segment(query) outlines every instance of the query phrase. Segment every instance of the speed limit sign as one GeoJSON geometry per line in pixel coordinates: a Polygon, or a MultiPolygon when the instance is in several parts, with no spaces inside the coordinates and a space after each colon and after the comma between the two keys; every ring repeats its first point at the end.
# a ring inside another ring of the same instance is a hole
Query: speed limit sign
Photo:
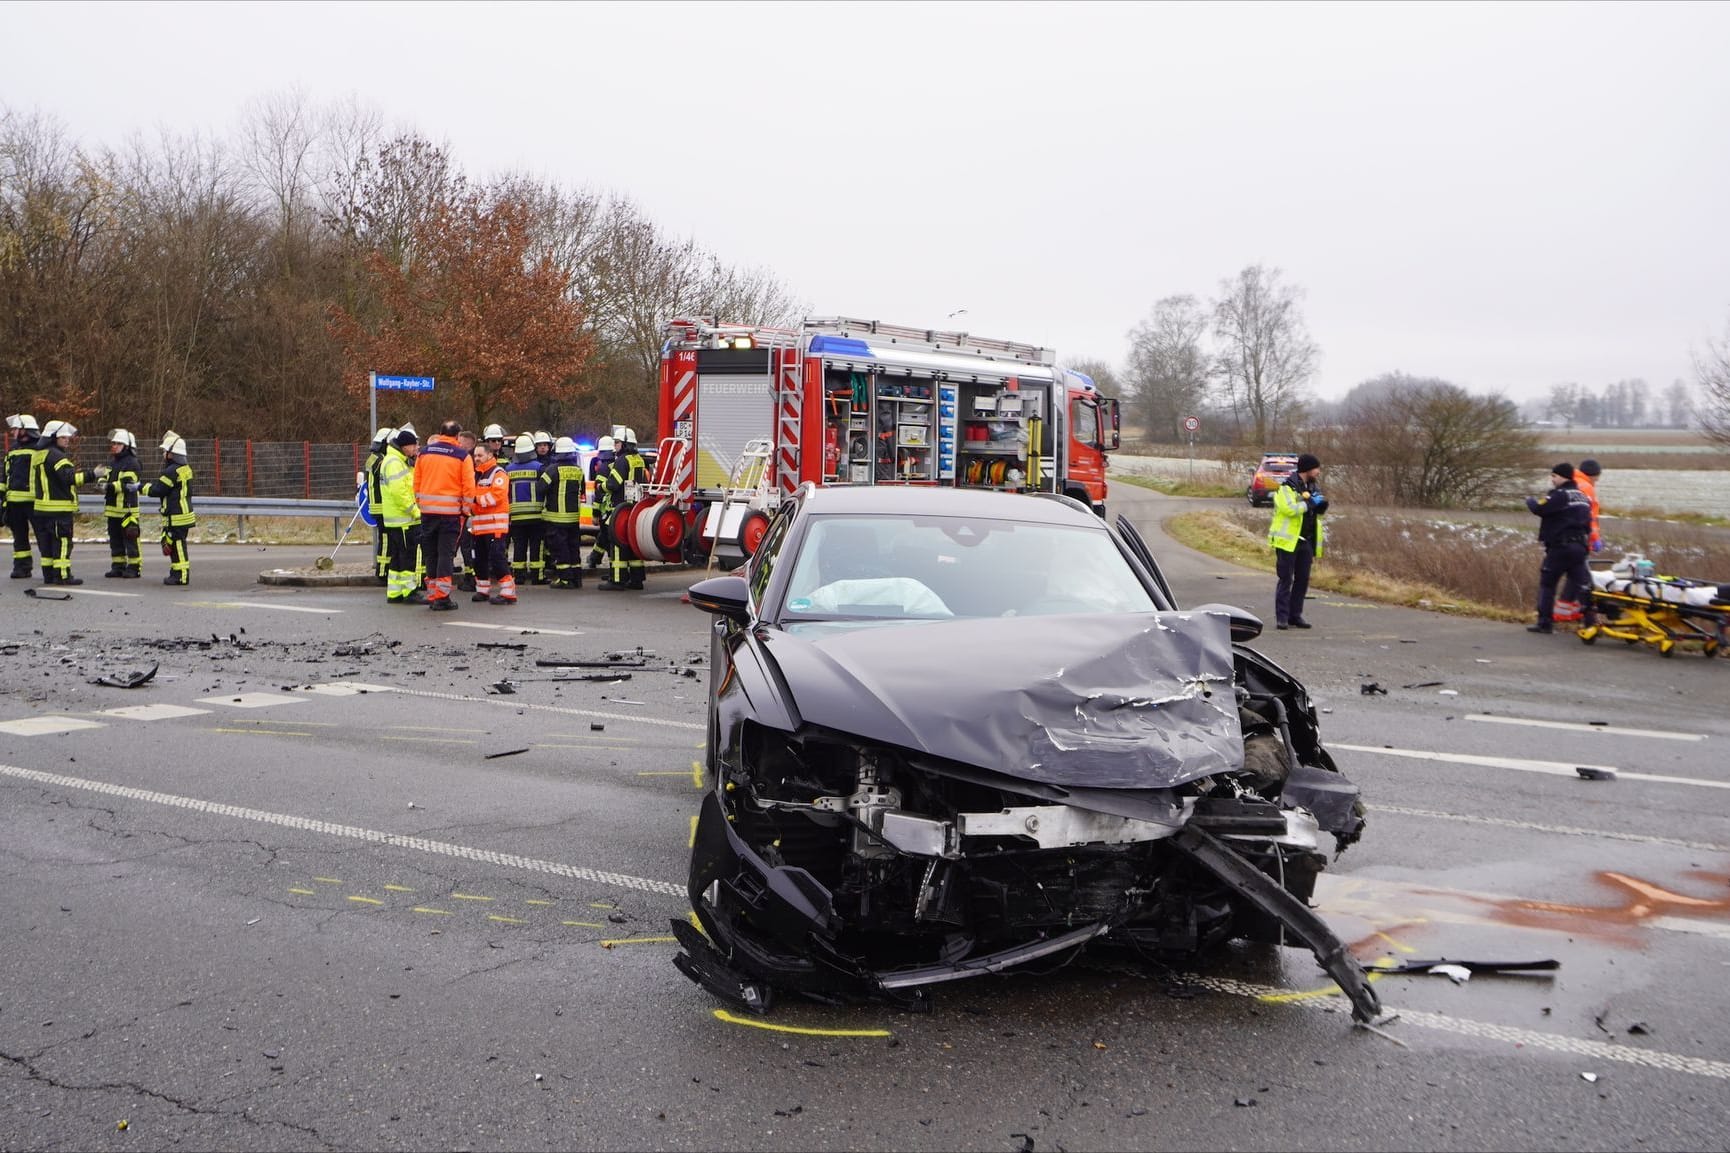
{"type": "Polygon", "coordinates": [[[1192,415],[1185,417],[1182,423],[1185,430],[1193,433],[1199,429],[1199,419],[1192,415]]]}

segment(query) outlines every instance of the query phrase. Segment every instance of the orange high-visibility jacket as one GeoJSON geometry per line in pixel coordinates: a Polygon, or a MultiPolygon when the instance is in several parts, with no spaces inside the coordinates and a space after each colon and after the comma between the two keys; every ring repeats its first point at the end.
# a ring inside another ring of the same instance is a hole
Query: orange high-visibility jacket
{"type": "Polygon", "coordinates": [[[458,516],[471,510],[476,493],[475,473],[470,453],[453,437],[434,435],[423,445],[415,463],[414,485],[416,500],[422,516],[458,516]]]}
{"type": "Polygon", "coordinates": [[[474,536],[502,536],[508,533],[510,498],[509,477],[506,471],[495,463],[482,472],[478,470],[475,477],[476,492],[468,525],[470,534],[474,536]]]}

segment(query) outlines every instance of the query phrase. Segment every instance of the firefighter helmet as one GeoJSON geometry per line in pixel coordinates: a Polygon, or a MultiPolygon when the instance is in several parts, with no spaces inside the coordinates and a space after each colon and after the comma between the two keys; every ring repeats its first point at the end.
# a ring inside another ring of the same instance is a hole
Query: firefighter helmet
{"type": "Polygon", "coordinates": [[[554,439],[550,433],[545,430],[536,430],[533,435],[532,440],[534,445],[538,446],[544,444],[553,445],[554,439]]]}
{"type": "Polygon", "coordinates": [[[513,449],[516,454],[521,455],[533,454],[534,448],[534,441],[532,435],[525,432],[518,435],[515,439],[513,449]]]}
{"type": "Polygon", "coordinates": [[[171,429],[163,437],[160,448],[166,455],[184,460],[187,455],[186,441],[171,429]]]}
{"type": "Polygon", "coordinates": [[[569,437],[559,437],[554,444],[553,450],[555,455],[568,455],[577,453],[576,441],[569,437]]]}
{"type": "Polygon", "coordinates": [[[505,432],[500,424],[494,423],[486,426],[482,434],[481,440],[504,440],[506,436],[505,432]]]}
{"type": "Polygon", "coordinates": [[[635,445],[637,442],[637,437],[633,429],[625,428],[623,432],[622,441],[627,444],[635,445]]]}
{"type": "Polygon", "coordinates": [[[611,452],[616,450],[616,444],[613,436],[604,436],[600,438],[598,445],[598,451],[611,452]]]}
{"type": "Polygon", "coordinates": [[[396,430],[389,427],[380,426],[375,432],[371,442],[372,447],[378,447],[384,445],[396,430]]]}
{"type": "Polygon", "coordinates": [[[51,420],[42,430],[41,434],[45,439],[54,440],[63,437],[74,437],[78,435],[78,429],[67,421],[59,420],[51,420]]]}
{"type": "Polygon", "coordinates": [[[109,433],[108,440],[109,444],[123,444],[127,449],[136,450],[136,438],[127,430],[123,428],[116,428],[109,433]]]}
{"type": "Polygon", "coordinates": [[[33,432],[40,432],[39,424],[31,414],[19,414],[18,419],[20,423],[18,427],[26,431],[33,432]]]}

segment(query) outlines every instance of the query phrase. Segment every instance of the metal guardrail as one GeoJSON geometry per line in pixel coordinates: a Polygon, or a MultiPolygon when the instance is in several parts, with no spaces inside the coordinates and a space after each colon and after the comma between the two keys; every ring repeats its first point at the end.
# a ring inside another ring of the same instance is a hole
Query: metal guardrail
{"type": "MultiPolygon", "coordinates": [[[[305,517],[330,518],[333,522],[333,538],[342,531],[343,525],[355,515],[357,508],[356,500],[295,499],[291,498],[195,496],[191,499],[194,512],[202,516],[210,515],[237,518],[237,538],[244,543],[246,517],[305,517]]],[[[102,516],[105,509],[104,499],[101,495],[79,494],[79,511],[81,515],[102,516]]],[[[152,498],[140,501],[140,513],[150,515],[157,511],[158,502],[152,498]]]]}

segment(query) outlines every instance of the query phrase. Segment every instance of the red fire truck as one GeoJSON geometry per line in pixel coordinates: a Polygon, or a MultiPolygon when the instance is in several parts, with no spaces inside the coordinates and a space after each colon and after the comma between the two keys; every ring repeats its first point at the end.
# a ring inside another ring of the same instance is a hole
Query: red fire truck
{"type": "Polygon", "coordinates": [[[1058,367],[1052,350],[1025,344],[848,318],[806,319],[796,330],[681,319],[670,324],[660,368],[659,425],[664,466],[628,539],[641,540],[657,558],[739,560],[754,552],[775,506],[802,483],[957,486],[1065,493],[1105,514],[1107,452],[1120,446],[1118,401],[1100,395],[1089,377],[1058,367]]]}

